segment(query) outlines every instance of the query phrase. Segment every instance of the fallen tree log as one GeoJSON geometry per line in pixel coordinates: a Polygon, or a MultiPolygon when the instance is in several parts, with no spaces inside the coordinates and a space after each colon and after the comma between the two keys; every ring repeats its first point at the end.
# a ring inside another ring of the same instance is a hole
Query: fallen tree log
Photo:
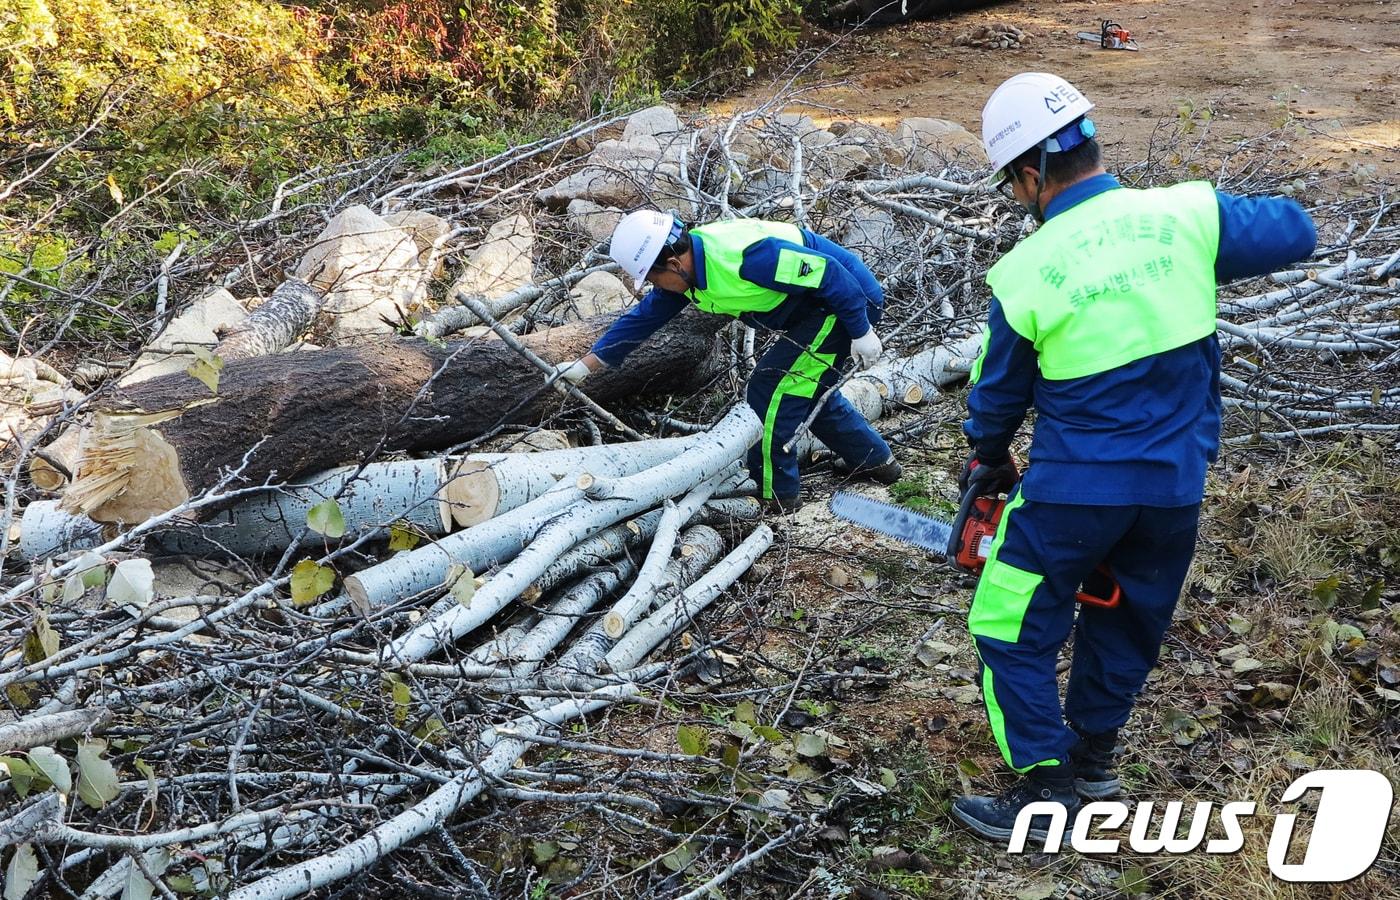
{"type": "MultiPolygon", "coordinates": [[[[63,497],[64,508],[103,522],[140,522],[200,494],[236,472],[240,486],[283,480],[356,460],[374,450],[438,450],[486,433],[502,424],[536,421],[558,401],[537,369],[501,342],[476,340],[440,345],[403,338],[313,352],[256,357],[227,364],[214,393],[183,372],[132,385],[104,404],[84,433],[75,478],[63,497]]],[[[587,384],[591,395],[606,402],[649,392],[682,390],[702,383],[721,318],[691,313],[679,317],[630,357],[628,365],[600,373],[587,384]]],[[[614,318],[609,316],[528,336],[524,342],[546,360],[557,362],[581,356],[614,318]]]]}
{"type": "Polygon", "coordinates": [[[100,731],[112,718],[111,710],[104,707],[94,707],[31,717],[0,726],[0,754],[16,751],[25,751],[34,747],[46,745],[62,740],[100,731]]]}
{"type": "Polygon", "coordinates": [[[930,348],[911,357],[886,359],[870,369],[855,376],[856,382],[869,381],[875,385],[881,397],[910,405],[919,405],[945,386],[966,376],[966,370],[953,365],[957,360],[973,360],[979,353],[983,333],[979,327],[973,334],[951,342],[945,346],[930,348]]]}
{"type": "MultiPolygon", "coordinates": [[[[451,644],[485,622],[522,594],[559,556],[575,544],[625,518],[637,515],[667,498],[738,466],[738,458],[761,434],[761,422],[746,405],[732,409],[710,432],[679,456],[659,466],[619,479],[612,486],[611,497],[570,505],[529,538],[529,542],[511,564],[495,574],[473,598],[470,610],[459,606],[400,635],[382,649],[381,657],[387,665],[419,661],[451,644]]],[[[365,577],[383,565],[357,573],[363,591],[365,577]]]]}
{"type": "Polygon", "coordinates": [[[291,278],[279,285],[268,299],[255,309],[216,346],[214,354],[226,364],[233,361],[275,353],[291,345],[297,337],[309,328],[325,301],[325,292],[298,278],[291,278]]]}
{"type": "MultiPolygon", "coordinates": [[[[157,553],[199,555],[218,553],[238,555],[283,551],[299,537],[302,546],[325,541],[328,536],[307,529],[309,510],[326,500],[334,499],[344,521],[344,539],[352,540],[399,522],[433,538],[448,533],[452,521],[447,500],[442,496],[447,461],[438,458],[371,463],[363,467],[343,467],[304,478],[254,497],[240,500],[199,523],[185,523],[157,531],[150,537],[148,546],[157,553]]],[[[38,501],[25,508],[20,527],[20,552],[27,559],[38,559],[56,552],[95,547],[104,539],[104,526],[87,517],[63,511],[56,501],[38,501]]]]}
{"type": "Polygon", "coordinates": [[[515,509],[546,492],[568,473],[584,470],[598,477],[616,477],[630,475],[679,455],[689,444],[688,438],[670,438],[530,453],[505,453],[473,454],[463,458],[453,471],[445,490],[445,499],[451,506],[452,516],[458,526],[469,527],[515,509]]]}

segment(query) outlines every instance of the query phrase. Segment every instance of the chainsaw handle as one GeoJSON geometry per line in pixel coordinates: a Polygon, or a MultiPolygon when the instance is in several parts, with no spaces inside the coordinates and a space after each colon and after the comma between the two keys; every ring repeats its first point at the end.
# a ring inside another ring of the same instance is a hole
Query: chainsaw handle
{"type": "Polygon", "coordinates": [[[946,558],[953,567],[965,572],[977,572],[962,565],[957,561],[967,521],[975,505],[978,495],[976,490],[971,487],[963,493],[958,510],[951,527],[946,558]]]}
{"type": "Polygon", "coordinates": [[[1084,581],[1082,587],[1076,594],[1076,601],[1085,605],[1106,609],[1113,609],[1118,607],[1122,599],[1121,586],[1105,564],[1100,564],[1084,581]]]}

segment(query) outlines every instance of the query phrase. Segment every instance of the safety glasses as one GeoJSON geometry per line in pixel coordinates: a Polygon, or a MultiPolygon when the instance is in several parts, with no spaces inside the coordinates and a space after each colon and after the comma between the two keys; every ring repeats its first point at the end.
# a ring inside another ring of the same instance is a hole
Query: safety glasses
{"type": "Polygon", "coordinates": [[[1006,198],[1013,201],[1015,200],[1012,187],[1012,176],[1011,169],[1009,166],[1000,171],[1001,177],[996,186],[998,191],[1006,198]]]}

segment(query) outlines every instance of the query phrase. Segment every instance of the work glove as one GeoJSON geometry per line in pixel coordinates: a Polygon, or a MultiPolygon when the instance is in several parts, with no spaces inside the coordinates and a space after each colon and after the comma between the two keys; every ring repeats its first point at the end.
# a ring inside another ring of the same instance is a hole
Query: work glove
{"type": "Polygon", "coordinates": [[[575,385],[585,380],[592,372],[583,360],[579,359],[566,364],[555,366],[555,374],[558,378],[575,385]]]}
{"type": "Polygon", "coordinates": [[[858,368],[862,370],[868,369],[876,363],[883,351],[883,346],[875,331],[872,327],[863,336],[853,339],[851,346],[852,356],[858,368]]]}
{"type": "Polygon", "coordinates": [[[968,456],[958,480],[961,495],[965,497],[970,490],[977,496],[985,496],[1009,492],[1019,480],[1020,474],[1014,461],[1010,456],[1004,456],[1000,459],[988,460],[979,456],[975,450],[968,456]]]}

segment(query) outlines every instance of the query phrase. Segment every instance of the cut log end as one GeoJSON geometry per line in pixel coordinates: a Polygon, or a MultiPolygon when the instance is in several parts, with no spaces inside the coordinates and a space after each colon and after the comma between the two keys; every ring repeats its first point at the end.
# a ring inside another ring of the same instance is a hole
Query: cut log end
{"type": "Polygon", "coordinates": [[[56,468],[42,458],[36,457],[30,461],[30,477],[34,484],[41,490],[51,493],[61,490],[67,483],[67,478],[56,468]]]}
{"type": "Polygon", "coordinates": [[[84,514],[99,522],[139,523],[181,505],[190,498],[177,452],[153,426],[180,413],[176,410],[165,413],[145,414],[104,414],[97,417],[91,430],[85,435],[75,479],[63,497],[64,511],[84,514]]]}
{"type": "Polygon", "coordinates": [[[901,398],[902,402],[909,405],[917,405],[923,402],[925,395],[924,389],[918,385],[911,384],[906,387],[901,398]]]}
{"type": "Polygon", "coordinates": [[[66,429],[38,455],[34,456],[29,463],[29,471],[32,482],[43,491],[54,493],[63,489],[69,482],[72,471],[76,467],[79,447],[80,428],[71,426],[66,429]]]}
{"type": "Polygon", "coordinates": [[[345,593],[349,598],[351,607],[361,615],[369,615],[374,608],[369,598],[368,592],[355,575],[345,577],[343,585],[345,593]]]}
{"type": "Polygon", "coordinates": [[[603,617],[603,630],[608,637],[614,640],[620,639],[625,632],[627,627],[625,619],[614,611],[610,611],[603,617]]]}
{"type": "Polygon", "coordinates": [[[500,502],[500,486],[490,463],[477,460],[464,459],[459,463],[446,483],[442,495],[451,520],[459,527],[465,528],[489,520],[497,514],[500,502]]]}

